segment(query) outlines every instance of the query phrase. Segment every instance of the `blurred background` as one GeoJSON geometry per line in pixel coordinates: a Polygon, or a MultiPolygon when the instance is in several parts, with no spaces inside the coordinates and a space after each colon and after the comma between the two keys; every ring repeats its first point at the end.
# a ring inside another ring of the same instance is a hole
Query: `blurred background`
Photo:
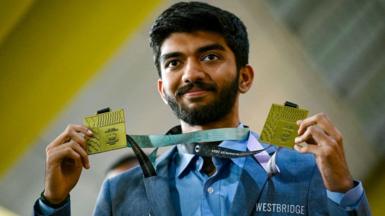
{"type": "MultiPolygon", "coordinates": [[[[84,117],[106,107],[125,109],[127,132],[131,134],[161,134],[178,123],[167,106],[163,104],[156,90],[157,75],[148,41],[148,33],[152,22],[163,10],[176,1],[156,0],[135,1],[131,0],[88,0],[83,1],[67,0],[0,0],[0,211],[0,215],[30,215],[33,204],[43,189],[44,177],[45,147],[71,123],[81,124],[84,117]]],[[[344,135],[345,151],[353,177],[363,181],[374,215],[385,215],[385,114],[385,0],[216,0],[207,2],[228,10],[239,16],[248,28],[251,47],[250,62],[255,70],[255,80],[253,88],[241,98],[241,120],[255,131],[260,132],[271,104],[292,101],[309,110],[311,115],[320,112],[327,113],[344,135]]],[[[91,156],[91,169],[84,171],[78,184],[71,194],[73,215],[91,215],[99,189],[106,175],[107,168],[122,155],[132,153],[128,148],[91,156]]]]}

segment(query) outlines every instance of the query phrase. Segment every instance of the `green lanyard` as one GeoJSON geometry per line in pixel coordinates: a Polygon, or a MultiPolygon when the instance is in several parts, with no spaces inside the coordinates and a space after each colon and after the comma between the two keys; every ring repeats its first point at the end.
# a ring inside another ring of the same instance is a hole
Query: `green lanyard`
{"type": "Polygon", "coordinates": [[[226,140],[243,140],[247,139],[249,132],[249,128],[224,128],[220,129],[213,129],[180,134],[162,135],[126,135],[127,146],[132,148],[142,169],[144,177],[156,176],[156,172],[154,166],[158,147],[162,147],[179,144],[184,144],[193,148],[193,153],[202,156],[236,157],[241,157],[258,153],[266,149],[249,152],[243,152],[219,147],[215,145],[203,145],[199,143],[212,142],[216,142],[226,140]],[[148,156],[142,151],[141,147],[156,147],[156,149],[148,156]]]}
{"type": "Polygon", "coordinates": [[[210,142],[214,142],[226,140],[235,140],[233,141],[245,140],[248,136],[250,130],[247,128],[223,128],[219,129],[214,129],[192,132],[179,134],[163,135],[130,135],[132,139],[136,141],[140,147],[145,148],[162,147],[179,144],[201,143],[210,142]]]}

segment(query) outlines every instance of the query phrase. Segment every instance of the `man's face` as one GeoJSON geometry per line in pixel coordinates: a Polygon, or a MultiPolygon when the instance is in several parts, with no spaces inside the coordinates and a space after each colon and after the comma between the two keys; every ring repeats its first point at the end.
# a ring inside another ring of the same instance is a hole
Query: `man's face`
{"type": "Polygon", "coordinates": [[[173,33],[162,43],[160,58],[160,64],[162,77],[158,82],[158,89],[164,101],[168,103],[178,118],[191,125],[201,125],[215,121],[223,117],[231,112],[237,99],[238,93],[238,76],[234,54],[226,44],[224,38],[218,34],[209,32],[198,31],[190,33],[173,33]]]}

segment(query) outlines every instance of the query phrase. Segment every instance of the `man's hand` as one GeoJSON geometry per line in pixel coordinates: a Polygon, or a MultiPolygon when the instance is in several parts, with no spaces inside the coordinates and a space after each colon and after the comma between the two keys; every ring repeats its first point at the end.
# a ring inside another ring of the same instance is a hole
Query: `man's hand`
{"type": "Polygon", "coordinates": [[[83,167],[87,169],[90,168],[88,156],[86,149],[86,138],[92,136],[92,132],[87,128],[81,125],[68,125],[64,132],[60,134],[57,138],[46,147],[46,158],[45,181],[45,186],[44,195],[48,201],[53,204],[57,204],[63,201],[69,194],[78,181],[83,167]]]}
{"type": "Polygon", "coordinates": [[[325,186],[329,191],[338,192],[346,192],[353,187],[353,180],[349,171],[347,163],[345,158],[343,146],[342,135],[325,114],[320,113],[298,122],[299,128],[298,132],[299,136],[295,140],[295,144],[294,148],[298,151],[304,153],[313,153],[315,156],[317,165],[320,171],[325,186]]]}

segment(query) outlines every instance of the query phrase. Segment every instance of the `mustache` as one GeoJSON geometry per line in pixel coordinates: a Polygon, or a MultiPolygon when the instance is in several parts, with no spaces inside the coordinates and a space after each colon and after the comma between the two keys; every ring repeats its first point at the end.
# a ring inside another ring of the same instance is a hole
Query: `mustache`
{"type": "Polygon", "coordinates": [[[186,93],[190,91],[194,87],[201,90],[210,91],[216,91],[217,89],[216,85],[215,84],[211,84],[198,81],[199,82],[192,82],[178,88],[176,92],[177,97],[178,96],[181,96],[186,93]]]}

